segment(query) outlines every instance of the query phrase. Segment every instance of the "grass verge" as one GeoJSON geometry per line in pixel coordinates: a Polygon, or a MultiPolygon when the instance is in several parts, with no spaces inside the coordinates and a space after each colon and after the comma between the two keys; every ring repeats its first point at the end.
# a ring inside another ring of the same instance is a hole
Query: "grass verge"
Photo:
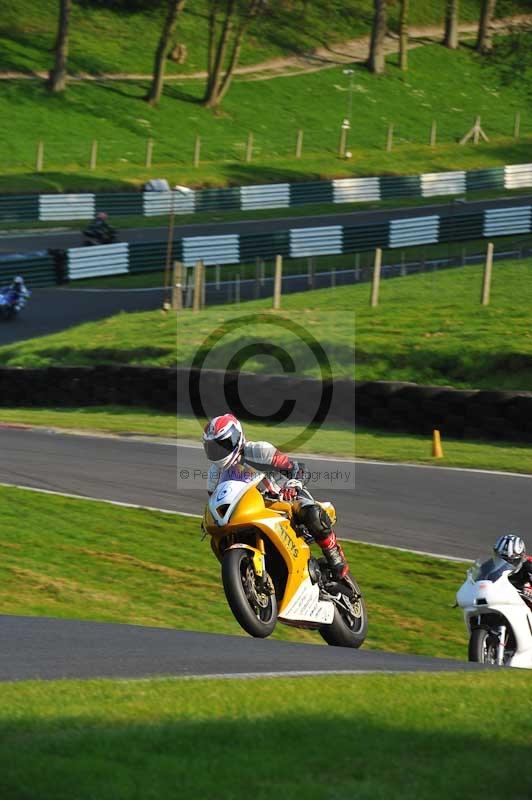
{"type": "MultiPolygon", "coordinates": [[[[201,541],[198,519],[54,496],[0,486],[3,526],[0,538],[0,605],[3,613],[85,619],[187,629],[238,635],[243,633],[227,607],[220,579],[220,570],[207,541],[201,541]]],[[[466,634],[460,612],[451,608],[457,588],[464,579],[464,565],[440,559],[346,542],[346,553],[367,599],[370,625],[366,647],[461,659],[466,658],[466,634]],[[394,581],[383,579],[383,559],[393,563],[394,581]]],[[[274,635],[276,639],[322,643],[316,633],[278,625],[274,635]]]]}
{"type": "Polygon", "coordinates": [[[174,796],[176,785],[182,800],[205,798],[228,800],[245,796],[268,800],[273,792],[287,800],[333,800],[350,797],[366,800],[466,797],[498,800],[502,797],[525,798],[532,792],[532,781],[526,769],[531,737],[528,674],[512,670],[495,674],[393,675],[234,681],[181,680],[32,682],[0,685],[0,759],[4,800],[23,798],[45,800],[90,800],[128,800],[174,796]],[[521,698],[520,702],[508,702],[509,697],[521,698]]]}
{"type": "MultiPolygon", "coordinates": [[[[528,473],[532,473],[532,447],[514,443],[469,441],[443,438],[444,459],[431,458],[431,442],[429,437],[373,430],[358,426],[356,431],[337,425],[327,424],[316,432],[300,449],[303,454],[319,455],[401,462],[528,473]]],[[[204,420],[199,421],[193,418],[158,412],[151,409],[135,409],[117,406],[56,409],[23,408],[0,409],[0,423],[19,424],[79,431],[159,436],[200,441],[204,420]]],[[[280,426],[245,422],[246,436],[252,440],[273,440],[282,450],[282,441],[291,439],[301,432],[300,426],[284,424],[280,426]]]]}
{"type": "MultiPolygon", "coordinates": [[[[65,332],[0,347],[0,363],[10,366],[42,367],[57,364],[133,363],[167,366],[190,364],[198,352],[208,353],[207,337],[217,335],[203,367],[224,369],[244,338],[248,345],[270,342],[291,353],[297,374],[315,378],[322,373],[307,343],[309,336],[316,338],[326,351],[334,377],[353,378],[356,370],[357,380],[395,380],[470,388],[532,390],[532,337],[529,324],[532,301],[532,261],[515,261],[503,261],[495,263],[490,307],[482,307],[479,301],[482,282],[482,266],[472,265],[462,268],[428,272],[382,281],[379,308],[368,308],[369,287],[365,283],[283,296],[281,316],[270,312],[271,300],[252,301],[238,305],[212,307],[196,314],[187,309],[177,317],[177,359],[176,355],[176,318],[156,312],[125,314],[71,328],[65,332]],[[244,316],[266,313],[242,327],[236,325],[244,316]],[[287,319],[299,325],[299,334],[285,328],[287,319]]],[[[260,348],[243,365],[244,370],[267,374],[280,369],[278,362],[260,354],[260,348]]]]}

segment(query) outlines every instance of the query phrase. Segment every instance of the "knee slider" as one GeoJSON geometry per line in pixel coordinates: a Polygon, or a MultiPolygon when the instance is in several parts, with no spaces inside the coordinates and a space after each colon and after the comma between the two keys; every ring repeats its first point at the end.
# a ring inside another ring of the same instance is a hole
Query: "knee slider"
{"type": "Polygon", "coordinates": [[[318,541],[329,536],[332,530],[329,516],[318,504],[307,505],[302,507],[300,513],[301,520],[313,536],[318,541]]]}

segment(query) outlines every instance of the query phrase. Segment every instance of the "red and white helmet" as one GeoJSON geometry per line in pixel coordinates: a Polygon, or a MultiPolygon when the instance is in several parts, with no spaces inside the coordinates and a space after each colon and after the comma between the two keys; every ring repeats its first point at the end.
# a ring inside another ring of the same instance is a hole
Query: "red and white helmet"
{"type": "Polygon", "coordinates": [[[213,418],[204,429],[203,444],[208,459],[224,470],[237,462],[241,454],[245,441],[244,434],[240,422],[230,413],[213,418]]]}

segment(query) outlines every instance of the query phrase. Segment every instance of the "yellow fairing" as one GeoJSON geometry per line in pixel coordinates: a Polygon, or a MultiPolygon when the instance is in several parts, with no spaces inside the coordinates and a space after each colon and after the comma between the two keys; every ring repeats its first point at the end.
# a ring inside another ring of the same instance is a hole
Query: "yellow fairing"
{"type": "MultiPolygon", "coordinates": [[[[249,489],[239,502],[230,519],[229,523],[222,527],[218,526],[207,508],[204,518],[204,528],[212,537],[212,546],[216,556],[220,558],[218,543],[221,538],[233,535],[238,542],[238,531],[251,526],[265,535],[280,553],[287,567],[288,573],[286,588],[278,610],[281,616],[283,610],[290,601],[303,580],[308,577],[308,562],[310,555],[310,548],[304,540],[296,535],[289,521],[283,513],[290,514],[290,503],[276,502],[267,507],[261,493],[254,487],[249,489]]],[[[264,545],[259,534],[256,543],[257,550],[264,550],[264,545]]]]}

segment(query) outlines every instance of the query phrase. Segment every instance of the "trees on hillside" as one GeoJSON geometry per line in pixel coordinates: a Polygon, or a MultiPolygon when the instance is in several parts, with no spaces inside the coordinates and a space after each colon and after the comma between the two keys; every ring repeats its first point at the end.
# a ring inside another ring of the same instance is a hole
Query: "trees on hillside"
{"type": "Polygon", "coordinates": [[[476,46],[476,50],[482,54],[488,54],[492,49],[492,22],[496,5],[496,0],[482,0],[481,11],[476,46]]]}
{"type": "Polygon", "coordinates": [[[60,0],[59,5],[59,14],[57,35],[54,47],[55,56],[54,65],[49,72],[47,84],[48,89],[52,92],[61,92],[65,90],[67,76],[66,69],[68,49],[69,24],[72,5],[72,0],[60,0]]]}
{"type": "Polygon", "coordinates": [[[457,49],[459,40],[458,33],[459,9],[459,0],[446,0],[445,19],[444,45],[450,49],[457,49]]]}
{"type": "Polygon", "coordinates": [[[409,5],[409,0],[399,0],[400,4],[399,29],[399,65],[401,70],[406,71],[408,68],[408,27],[409,5]]]}
{"type": "Polygon", "coordinates": [[[203,104],[207,107],[214,108],[220,105],[230,85],[235,68],[238,63],[244,37],[252,21],[259,16],[266,6],[266,0],[208,0],[208,38],[207,61],[207,81],[203,104]]]}
{"type": "Polygon", "coordinates": [[[165,67],[165,62],[170,48],[171,40],[176,28],[178,18],[185,5],[186,0],[168,0],[167,7],[167,12],[161,32],[155,54],[153,75],[151,84],[147,94],[144,99],[151,105],[156,106],[159,102],[163,91],[165,67]]]}
{"type": "Polygon", "coordinates": [[[387,13],[386,0],[374,0],[374,13],[370,44],[370,51],[368,61],[368,67],[370,71],[376,74],[384,73],[385,69],[385,65],[384,42],[387,31],[387,13]]]}

